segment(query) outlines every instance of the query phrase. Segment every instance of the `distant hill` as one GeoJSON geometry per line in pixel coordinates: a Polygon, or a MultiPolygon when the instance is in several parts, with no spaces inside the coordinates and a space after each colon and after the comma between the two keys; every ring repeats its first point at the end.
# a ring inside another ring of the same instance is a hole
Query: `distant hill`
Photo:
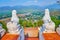
{"type": "Polygon", "coordinates": [[[41,6],[32,5],[28,6],[20,6],[22,5],[18,6],[12,6],[14,7],[6,6],[0,7],[0,11],[2,10],[6,11],[4,10],[13,10],[14,9],[18,10],[25,9],[31,9],[35,10],[33,9],[44,10],[45,8],[54,9],[60,9],[60,4],[52,4],[54,5],[45,6],[41,7],[41,6]]]}
{"type": "Polygon", "coordinates": [[[55,9],[60,9],[60,4],[55,4],[47,6],[44,8],[55,9]]]}
{"type": "Polygon", "coordinates": [[[32,5],[28,6],[24,6],[20,5],[11,7],[12,6],[6,6],[0,7],[0,16],[2,14],[6,15],[4,14],[12,13],[10,12],[14,9],[17,10],[18,13],[22,13],[29,12],[36,12],[37,11],[38,12],[43,11],[44,14],[44,10],[47,8],[51,11],[49,12],[53,11],[53,12],[57,10],[57,13],[59,11],[58,15],[59,13],[60,15],[60,4],[52,4],[54,5],[45,6],[41,7],[41,6],[32,5]]]}

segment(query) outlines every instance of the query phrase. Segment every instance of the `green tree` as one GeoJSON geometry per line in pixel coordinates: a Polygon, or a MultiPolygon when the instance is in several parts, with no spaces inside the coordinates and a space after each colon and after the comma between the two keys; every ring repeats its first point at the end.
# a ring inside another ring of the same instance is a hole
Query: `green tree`
{"type": "Polygon", "coordinates": [[[2,28],[6,30],[7,32],[7,29],[5,21],[0,21],[1,25],[2,23],[2,28]]]}

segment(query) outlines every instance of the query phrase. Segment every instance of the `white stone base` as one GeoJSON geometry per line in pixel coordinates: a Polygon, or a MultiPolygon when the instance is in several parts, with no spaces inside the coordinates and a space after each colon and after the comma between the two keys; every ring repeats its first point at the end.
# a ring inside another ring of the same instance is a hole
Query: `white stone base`
{"type": "Polygon", "coordinates": [[[47,30],[43,31],[43,33],[57,33],[54,31],[50,30],[47,30]]]}
{"type": "Polygon", "coordinates": [[[56,31],[60,36],[60,28],[59,26],[56,30],[56,31]]]}
{"type": "Polygon", "coordinates": [[[1,30],[0,31],[1,37],[7,32],[3,29],[1,30]]]}

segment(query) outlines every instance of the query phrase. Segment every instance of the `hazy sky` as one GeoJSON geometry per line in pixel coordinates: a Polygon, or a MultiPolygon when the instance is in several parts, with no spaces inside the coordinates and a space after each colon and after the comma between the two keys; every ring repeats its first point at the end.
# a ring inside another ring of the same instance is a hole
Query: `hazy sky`
{"type": "Polygon", "coordinates": [[[50,5],[55,4],[57,0],[0,0],[0,7],[3,6],[12,6],[21,5],[26,6],[33,5],[42,6],[46,6],[50,5]]]}

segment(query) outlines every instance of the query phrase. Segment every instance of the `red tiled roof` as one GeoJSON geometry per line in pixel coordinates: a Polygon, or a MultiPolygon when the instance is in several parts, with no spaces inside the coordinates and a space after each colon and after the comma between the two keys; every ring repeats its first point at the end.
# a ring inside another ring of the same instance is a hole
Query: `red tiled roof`
{"type": "Polygon", "coordinates": [[[44,35],[43,33],[45,40],[60,40],[60,35],[59,35],[56,33],[45,33],[44,35]]]}
{"type": "MultiPolygon", "coordinates": [[[[45,40],[60,40],[60,35],[59,35],[56,33],[45,33],[44,34],[43,33],[45,40]]],[[[12,35],[7,33],[5,36],[3,36],[1,40],[17,40],[18,36],[19,35],[12,35]]],[[[25,38],[25,40],[38,40],[40,38],[36,37],[38,38],[31,37],[29,38],[25,38]]]]}
{"type": "Polygon", "coordinates": [[[4,35],[1,40],[17,40],[18,36],[19,35],[8,34],[8,33],[4,35]]]}

